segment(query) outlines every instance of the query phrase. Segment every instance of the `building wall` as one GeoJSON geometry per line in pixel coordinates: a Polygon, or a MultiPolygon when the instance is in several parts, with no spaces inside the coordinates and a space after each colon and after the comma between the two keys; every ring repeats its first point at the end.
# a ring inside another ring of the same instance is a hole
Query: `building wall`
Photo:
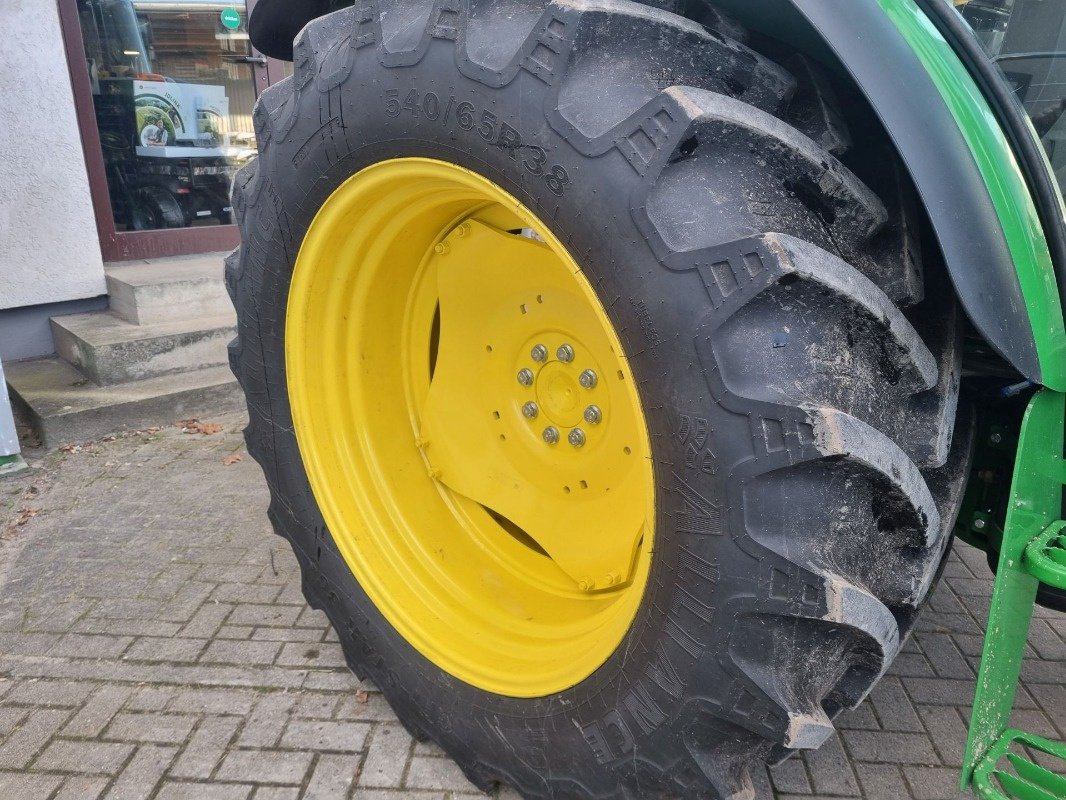
{"type": "Polygon", "coordinates": [[[106,293],[102,261],[70,81],[55,0],[0,0],[0,31],[4,32],[0,53],[0,309],[94,297],[106,293]]]}

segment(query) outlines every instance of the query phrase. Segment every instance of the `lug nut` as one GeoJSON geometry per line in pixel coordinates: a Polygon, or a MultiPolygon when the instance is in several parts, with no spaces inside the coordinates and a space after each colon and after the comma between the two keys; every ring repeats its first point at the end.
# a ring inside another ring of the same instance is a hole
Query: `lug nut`
{"type": "Polygon", "coordinates": [[[584,445],[586,438],[584,432],[579,428],[574,428],[568,435],[568,441],[573,447],[578,448],[582,447],[584,445]]]}
{"type": "Polygon", "coordinates": [[[539,362],[544,362],[548,355],[548,349],[542,344],[536,344],[531,350],[531,356],[534,361],[539,362]]]}
{"type": "Polygon", "coordinates": [[[536,403],[532,401],[528,401],[523,405],[522,410],[523,415],[529,419],[535,419],[539,413],[539,409],[536,403]]]}
{"type": "Polygon", "coordinates": [[[986,526],[986,522],[983,518],[979,518],[974,521],[972,527],[976,530],[983,530],[986,526]]]}
{"type": "Polygon", "coordinates": [[[590,369],[586,369],[579,375],[579,382],[581,386],[587,389],[592,389],[597,385],[598,377],[594,371],[590,369]]]}
{"type": "Polygon", "coordinates": [[[557,350],[556,356],[560,362],[568,363],[572,361],[574,357],[574,350],[570,344],[562,344],[557,350]]]}
{"type": "Polygon", "coordinates": [[[529,368],[522,368],[517,374],[517,379],[520,384],[524,386],[528,386],[532,384],[534,379],[534,374],[529,368]]]}
{"type": "Polygon", "coordinates": [[[547,426],[542,433],[543,440],[550,445],[553,445],[557,443],[559,439],[559,432],[557,428],[553,426],[547,426]]]}
{"type": "Polygon", "coordinates": [[[586,422],[595,425],[602,421],[602,413],[600,408],[596,405],[589,405],[585,410],[583,416],[586,422]]]}

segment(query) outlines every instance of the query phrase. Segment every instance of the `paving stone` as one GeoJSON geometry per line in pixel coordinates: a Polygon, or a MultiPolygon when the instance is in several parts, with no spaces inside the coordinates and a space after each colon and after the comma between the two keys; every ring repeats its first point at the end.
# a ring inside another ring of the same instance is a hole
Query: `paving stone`
{"type": "Polygon", "coordinates": [[[904,764],[918,764],[927,765],[937,763],[938,758],[927,736],[923,734],[863,731],[843,731],[842,736],[853,756],[861,761],[904,764]]]}
{"type": "Polygon", "coordinates": [[[293,694],[283,693],[270,693],[262,696],[258,701],[255,708],[245,724],[237,743],[241,747],[272,747],[277,744],[289,720],[297,700],[293,694]]]}
{"type": "Polygon", "coordinates": [[[885,677],[874,689],[870,696],[870,703],[875,711],[881,727],[885,730],[907,732],[919,732],[924,730],[917,714],[899,679],[894,677],[885,677]]]}
{"type": "Polygon", "coordinates": [[[0,798],[7,798],[21,800],[48,800],[63,781],[63,776],[37,773],[10,773],[0,772],[0,798]]]}
{"type": "Polygon", "coordinates": [[[301,613],[301,608],[293,606],[280,606],[261,604],[242,603],[235,606],[227,621],[230,624],[236,625],[288,627],[294,625],[301,613]]]}
{"type": "Polygon", "coordinates": [[[34,764],[35,770],[77,773],[104,774],[115,774],[121,769],[127,758],[134,749],[132,745],[106,742],[61,740],[57,739],[52,741],[34,764]]]}
{"type": "Polygon", "coordinates": [[[351,753],[363,751],[370,728],[370,724],[335,721],[311,721],[297,720],[289,724],[282,738],[282,747],[297,749],[310,749],[318,752],[329,751],[351,753]]]}
{"type": "Polygon", "coordinates": [[[960,792],[958,788],[960,775],[958,769],[918,767],[912,767],[906,771],[906,778],[911,790],[910,795],[917,800],[961,800],[971,797],[960,792]]]}
{"type": "Polygon", "coordinates": [[[848,759],[841,744],[839,737],[830,737],[821,748],[803,753],[811,779],[815,793],[845,795],[858,795],[859,791],[857,782],[848,759]]]}
{"type": "Polygon", "coordinates": [[[273,663],[283,644],[275,642],[229,641],[216,639],[210,643],[200,659],[201,663],[224,663],[245,665],[254,664],[267,665],[273,663]]]}
{"type": "Polygon", "coordinates": [[[231,750],[224,758],[218,772],[218,778],[222,780],[255,782],[256,783],[301,784],[311,764],[312,752],[290,752],[274,750],[231,750]]]}
{"type": "Polygon", "coordinates": [[[412,756],[405,782],[406,786],[411,788],[440,789],[475,793],[479,791],[469,782],[455,763],[449,759],[420,756],[412,756]]]}
{"type": "Polygon", "coordinates": [[[773,788],[781,792],[795,794],[810,794],[812,789],[803,760],[797,757],[793,757],[769,770],[773,788]]]}
{"type": "Polygon", "coordinates": [[[358,782],[361,787],[377,787],[392,788],[401,786],[404,773],[412,746],[412,738],[400,724],[383,724],[375,728],[358,782]]]}
{"type": "Polygon", "coordinates": [[[27,766],[36,753],[40,751],[64,722],[71,716],[71,711],[58,710],[35,710],[30,712],[22,723],[0,747],[0,769],[18,770],[27,766]]]}
{"type": "Polygon", "coordinates": [[[866,800],[899,800],[909,795],[908,788],[902,776],[901,769],[897,765],[857,763],[855,767],[866,800]]]}
{"type": "Polygon", "coordinates": [[[102,795],[111,778],[97,776],[73,775],[67,777],[62,787],[53,800],[98,800],[102,795]]]}
{"type": "Polygon", "coordinates": [[[127,701],[132,691],[131,687],[106,684],[100,687],[63,729],[63,735],[69,737],[93,738],[98,735],[127,701]]]}
{"type": "Polygon", "coordinates": [[[133,640],[131,636],[113,636],[70,633],[61,637],[48,651],[49,656],[85,658],[117,658],[122,654],[133,640]]]}
{"type": "Polygon", "coordinates": [[[188,738],[197,720],[196,716],[188,715],[164,714],[140,712],[136,713],[124,712],[116,715],[106,731],[103,738],[110,740],[166,744],[181,744],[188,738]]]}
{"type": "Polygon", "coordinates": [[[272,786],[263,786],[261,785],[255,788],[254,794],[252,800],[297,800],[300,795],[300,789],[296,787],[272,786]]]}
{"type": "Polygon", "coordinates": [[[356,778],[359,767],[358,759],[350,755],[324,754],[318,756],[307,788],[303,796],[304,800],[330,800],[346,797],[356,778]]]}
{"type": "Polygon", "coordinates": [[[146,800],[151,797],[178,750],[177,746],[143,745],[138,748],[133,757],[119,776],[106,795],[106,800],[146,800]]]}
{"type": "Polygon", "coordinates": [[[241,719],[237,717],[220,717],[205,717],[196,729],[187,745],[170,771],[171,777],[184,778],[209,778],[222,758],[241,723],[241,719]]]}
{"type": "MultiPolygon", "coordinates": [[[[346,663],[340,646],[336,644],[320,642],[313,643],[285,643],[277,660],[278,665],[300,666],[313,667],[346,668],[346,663]]],[[[295,629],[299,630],[312,630],[310,629],[295,629]]]]}
{"type": "Polygon", "coordinates": [[[955,767],[962,767],[963,755],[967,734],[967,726],[957,708],[942,706],[921,706],[918,711],[935,747],[940,754],[940,763],[955,767]]]}
{"type": "Polygon", "coordinates": [[[209,641],[203,638],[155,637],[146,637],[138,640],[125,652],[124,659],[134,661],[194,663],[199,657],[209,641]]]}
{"type": "Polygon", "coordinates": [[[96,687],[95,683],[78,681],[31,680],[18,683],[3,699],[3,704],[16,704],[55,707],[79,707],[93,691],[96,687]]]}
{"type": "Polygon", "coordinates": [[[160,788],[154,800],[247,800],[251,795],[253,789],[252,785],[226,784],[211,784],[176,781],[166,781],[160,788]]]}

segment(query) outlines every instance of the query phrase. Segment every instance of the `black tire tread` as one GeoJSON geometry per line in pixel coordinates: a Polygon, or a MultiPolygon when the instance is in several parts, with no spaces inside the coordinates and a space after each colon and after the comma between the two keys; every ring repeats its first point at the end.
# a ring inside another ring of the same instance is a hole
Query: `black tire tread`
{"type": "MultiPolygon", "coordinates": [[[[712,9],[701,26],[663,10],[623,0],[556,0],[545,7],[523,0],[427,0],[409,3],[363,0],[313,22],[300,34],[295,47],[295,76],[262,93],[253,115],[261,153],[285,139],[302,110],[301,96],[313,91],[317,105],[350,76],[356,51],[374,45],[384,68],[416,64],[434,40],[452,40],[458,72],[489,87],[504,87],[523,69],[551,86],[544,117],[577,151],[591,157],[616,149],[642,178],[642,193],[632,198],[633,217],[663,268],[702,275],[714,310],[700,327],[700,339],[747,313],[767,320],[805,291],[816,324],[861,336],[869,344],[853,357],[881,394],[840,392],[839,376],[799,357],[788,365],[796,382],[813,377],[798,394],[751,395],[730,384],[720,359],[709,344],[700,351],[716,401],[751,428],[756,459],[730,467],[740,489],[729,501],[741,546],[758,562],[759,575],[733,594],[728,697],[739,698],[734,706],[695,701],[683,721],[686,752],[660,761],[652,751],[626,768],[667,795],[690,788],[696,796],[743,797],[751,790],[745,771],[753,756],[777,759],[791,750],[817,746],[831,734],[834,714],[860,702],[891,662],[944,558],[947,519],[957,499],[959,451],[950,441],[958,390],[957,322],[953,308],[902,313],[921,299],[921,276],[900,245],[898,258],[885,255],[913,224],[895,198],[888,206],[833,155],[847,150],[847,137],[823,76],[804,64],[799,78],[722,32],[736,33],[735,23],[712,9]],[[705,225],[696,236],[685,232],[685,221],[705,210],[684,201],[702,159],[720,159],[723,140],[747,154],[750,175],[778,175],[747,193],[751,226],[728,231],[705,225]],[[745,492],[787,495],[794,485],[812,491],[825,515],[798,544],[749,520],[745,492]],[[619,57],[615,29],[622,21],[640,55],[629,68],[590,82],[581,66],[619,57]],[[784,643],[799,635],[838,668],[814,676],[784,643]],[[828,537],[841,507],[864,506],[846,536],[828,537]],[[586,97],[581,117],[559,111],[559,97],[586,97]],[[754,277],[745,258],[756,252],[766,272],[754,277]],[[513,21],[508,33],[500,36],[498,18],[513,21]],[[741,291],[743,277],[758,279],[741,291]]],[[[376,654],[360,651],[352,623],[336,610],[334,578],[346,569],[335,552],[321,545],[315,554],[290,533],[299,523],[278,480],[271,399],[285,394],[265,373],[266,354],[244,344],[277,320],[259,318],[249,260],[288,259],[295,246],[259,162],[252,162],[235,179],[233,209],[242,230],[242,247],[226,260],[226,282],[242,320],[229,356],[253,413],[246,435],[250,454],[263,466],[272,494],[270,519],[296,550],[309,602],[331,617],[356,675],[374,671],[376,654]],[[270,251],[280,237],[287,253],[270,251]]],[[[476,752],[448,747],[464,771],[482,789],[501,780],[531,797],[603,796],[586,791],[578,774],[536,779],[479,762],[476,752]]],[[[401,720],[419,737],[440,737],[400,686],[382,685],[401,720]]]]}

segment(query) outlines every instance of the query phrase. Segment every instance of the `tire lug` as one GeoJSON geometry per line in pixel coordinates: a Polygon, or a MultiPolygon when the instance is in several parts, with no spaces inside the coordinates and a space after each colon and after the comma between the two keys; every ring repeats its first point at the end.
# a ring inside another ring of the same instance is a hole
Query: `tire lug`
{"type": "Polygon", "coordinates": [[[584,369],[579,377],[579,382],[582,387],[586,389],[592,389],[597,385],[598,377],[594,371],[590,369],[584,369]]]}
{"type": "Polygon", "coordinates": [[[552,445],[556,444],[559,440],[559,432],[557,428],[553,426],[549,426],[544,429],[542,435],[543,439],[547,444],[552,445]]]}
{"type": "Polygon", "coordinates": [[[517,374],[517,379],[520,384],[524,386],[529,386],[533,383],[534,375],[530,369],[526,368],[522,368],[517,374]]]}
{"type": "Polygon", "coordinates": [[[534,401],[527,401],[522,408],[522,412],[524,416],[531,420],[536,418],[539,413],[539,407],[534,401]]]}
{"type": "Polygon", "coordinates": [[[595,425],[600,423],[602,419],[602,410],[596,405],[589,405],[585,410],[583,416],[585,421],[589,424],[595,425]]]}
{"type": "Polygon", "coordinates": [[[578,448],[582,447],[585,443],[586,439],[585,433],[579,427],[571,430],[568,436],[568,441],[573,447],[578,448]]]}
{"type": "Polygon", "coordinates": [[[531,350],[531,356],[534,361],[539,362],[545,361],[548,355],[548,351],[544,344],[536,344],[531,350]]]}
{"type": "Polygon", "coordinates": [[[568,344],[562,344],[557,350],[556,355],[559,361],[566,363],[571,362],[574,358],[575,353],[573,347],[568,344]]]}

